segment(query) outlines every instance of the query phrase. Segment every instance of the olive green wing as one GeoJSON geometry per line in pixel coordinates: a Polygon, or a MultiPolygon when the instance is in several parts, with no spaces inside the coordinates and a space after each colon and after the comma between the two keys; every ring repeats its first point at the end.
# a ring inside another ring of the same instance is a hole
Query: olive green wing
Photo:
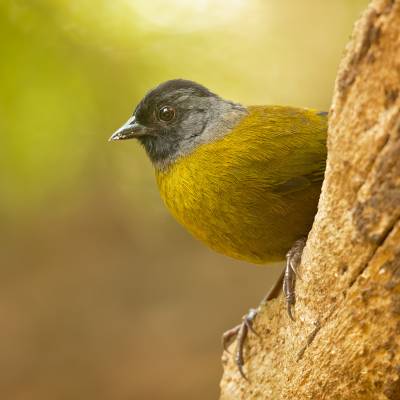
{"type": "Polygon", "coordinates": [[[302,190],[314,184],[322,184],[324,176],[325,163],[322,170],[322,167],[321,170],[311,174],[312,175],[298,176],[292,177],[285,181],[280,183],[275,184],[273,188],[273,192],[281,194],[286,194],[291,193],[302,190]]]}
{"type": "MultiPolygon", "coordinates": [[[[321,185],[324,176],[326,156],[327,115],[314,110],[280,106],[249,106],[247,115],[232,131],[232,132],[214,145],[219,154],[217,168],[224,166],[225,171],[230,170],[232,176],[245,178],[249,187],[255,186],[280,194],[290,193],[300,191],[312,185],[316,186],[321,185]]],[[[212,161],[207,152],[208,162],[212,161]]],[[[207,151],[213,146],[212,142],[207,151]]]]}
{"type": "Polygon", "coordinates": [[[326,159],[327,113],[310,110],[294,109],[290,109],[290,122],[287,121],[287,109],[281,108],[276,108],[275,120],[278,126],[284,127],[280,133],[274,136],[274,143],[280,148],[285,149],[285,154],[283,155],[277,150],[275,160],[268,159],[268,173],[274,175],[273,192],[281,194],[287,194],[303,190],[312,185],[321,185],[323,180],[326,166],[326,159]]]}

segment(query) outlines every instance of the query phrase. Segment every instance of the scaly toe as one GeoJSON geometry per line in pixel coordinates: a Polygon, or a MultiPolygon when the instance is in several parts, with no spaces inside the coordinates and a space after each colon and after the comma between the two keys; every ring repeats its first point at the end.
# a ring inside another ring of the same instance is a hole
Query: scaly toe
{"type": "Polygon", "coordinates": [[[249,331],[250,331],[256,335],[259,336],[254,329],[253,324],[254,319],[257,314],[257,309],[251,309],[242,319],[241,324],[229,330],[223,334],[222,339],[223,346],[226,351],[229,352],[227,347],[232,341],[235,336],[237,345],[234,358],[235,364],[236,364],[241,375],[244,379],[248,380],[244,372],[243,367],[245,362],[244,357],[244,347],[249,331]]]}

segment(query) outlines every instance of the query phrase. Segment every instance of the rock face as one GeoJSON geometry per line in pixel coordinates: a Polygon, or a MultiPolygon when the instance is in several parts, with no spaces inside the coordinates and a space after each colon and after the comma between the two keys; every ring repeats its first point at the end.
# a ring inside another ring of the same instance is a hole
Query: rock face
{"type": "Polygon", "coordinates": [[[260,337],[251,334],[247,343],[245,372],[250,380],[242,379],[228,352],[223,355],[224,372],[221,382],[221,400],[282,399],[336,399],[340,400],[375,399],[400,399],[400,52],[400,0],[373,0],[357,24],[338,73],[330,118],[327,168],[317,215],[304,252],[296,287],[297,299],[294,324],[288,319],[282,297],[268,303],[256,319],[254,327],[260,337]]]}

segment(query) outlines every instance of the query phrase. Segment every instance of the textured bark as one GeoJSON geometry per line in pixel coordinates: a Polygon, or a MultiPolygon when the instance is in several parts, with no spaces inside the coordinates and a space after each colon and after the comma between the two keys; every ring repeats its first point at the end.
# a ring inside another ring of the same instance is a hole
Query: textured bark
{"type": "MultiPolygon", "coordinates": [[[[224,373],[221,383],[221,400],[242,399],[400,399],[400,95],[400,0],[373,0],[357,24],[338,73],[329,124],[327,168],[317,215],[304,252],[296,287],[297,299],[294,324],[288,319],[282,297],[267,303],[257,317],[254,326],[260,337],[250,334],[246,347],[246,360],[245,371],[250,381],[241,378],[230,354],[223,354],[224,373]]],[[[229,349],[235,350],[235,343],[229,349]]]]}

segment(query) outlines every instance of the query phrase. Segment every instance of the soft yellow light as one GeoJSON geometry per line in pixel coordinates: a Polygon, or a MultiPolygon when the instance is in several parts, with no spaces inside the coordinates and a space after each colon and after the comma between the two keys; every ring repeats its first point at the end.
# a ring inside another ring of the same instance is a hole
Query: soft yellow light
{"type": "Polygon", "coordinates": [[[151,30],[163,28],[174,31],[189,31],[200,30],[214,26],[219,26],[224,24],[239,16],[241,11],[246,3],[250,3],[250,1],[240,0],[171,0],[167,1],[163,0],[125,0],[133,7],[136,15],[138,15],[141,21],[146,28],[151,30]]]}

